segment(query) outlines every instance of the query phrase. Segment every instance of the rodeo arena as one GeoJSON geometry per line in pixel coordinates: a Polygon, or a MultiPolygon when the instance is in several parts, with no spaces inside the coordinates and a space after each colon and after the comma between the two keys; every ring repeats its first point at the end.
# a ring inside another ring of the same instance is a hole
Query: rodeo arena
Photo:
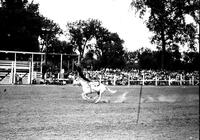
{"type": "MultiPolygon", "coordinates": [[[[47,54],[43,53],[30,52],[8,51],[0,51],[1,56],[3,56],[6,60],[0,60],[0,84],[12,85],[15,84],[60,84],[58,85],[72,84],[76,74],[74,71],[74,64],[79,62],[79,55],[52,53],[47,54]],[[57,57],[59,60],[58,69],[56,72],[48,71],[43,72],[43,64],[48,63],[47,57],[57,57]],[[67,73],[63,67],[63,57],[66,57],[67,62],[67,73]],[[22,58],[27,58],[27,61],[23,61],[22,58]],[[11,60],[8,60],[10,56],[11,60]]],[[[136,85],[140,85],[169,86],[192,86],[199,85],[199,71],[189,72],[179,71],[175,72],[167,71],[142,70],[137,70],[125,71],[118,69],[111,69],[107,68],[109,69],[104,69],[100,71],[96,71],[84,70],[84,74],[91,79],[98,81],[106,85],[114,85],[112,86],[120,85],[127,86],[136,85]]]]}
{"type": "Polygon", "coordinates": [[[178,71],[174,72],[170,71],[138,70],[135,69],[128,71],[117,69],[103,69],[99,71],[95,71],[84,69],[82,74],[92,81],[86,82],[76,70],[79,62],[79,56],[69,54],[29,52],[11,51],[0,51],[0,125],[0,140],[12,139],[23,140],[54,140],[79,139],[90,140],[94,139],[131,140],[195,140],[199,139],[199,71],[190,72],[178,71]],[[51,71],[51,68],[44,67],[54,61],[56,71],[51,71]]]}

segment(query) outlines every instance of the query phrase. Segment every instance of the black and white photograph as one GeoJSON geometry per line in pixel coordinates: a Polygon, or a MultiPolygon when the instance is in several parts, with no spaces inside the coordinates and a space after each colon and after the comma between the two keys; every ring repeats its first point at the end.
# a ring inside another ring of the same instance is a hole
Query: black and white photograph
{"type": "Polygon", "coordinates": [[[200,0],[56,0],[0,0],[0,140],[199,140],[199,101],[200,39],[199,33],[200,19],[200,0]]]}

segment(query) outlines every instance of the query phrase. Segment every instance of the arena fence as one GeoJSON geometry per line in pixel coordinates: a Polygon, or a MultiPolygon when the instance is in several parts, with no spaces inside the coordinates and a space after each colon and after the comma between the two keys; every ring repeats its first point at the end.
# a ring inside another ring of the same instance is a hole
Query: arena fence
{"type": "MultiPolygon", "coordinates": [[[[190,75],[178,74],[174,76],[166,75],[164,76],[154,75],[150,77],[149,76],[144,74],[135,76],[136,75],[132,73],[120,74],[112,74],[98,73],[97,76],[91,76],[90,78],[101,82],[102,83],[108,85],[124,85],[128,86],[135,85],[145,85],[164,86],[172,86],[177,85],[181,86],[188,85],[199,85],[199,76],[190,75]]],[[[87,71],[86,73],[88,73],[87,71]]]]}
{"type": "Polygon", "coordinates": [[[127,86],[136,85],[149,85],[162,86],[181,85],[179,86],[186,85],[198,85],[200,81],[193,76],[188,79],[189,80],[182,79],[182,75],[180,75],[181,78],[179,79],[175,78],[171,78],[169,75],[167,79],[160,79],[156,76],[155,78],[151,79],[146,79],[144,75],[142,78],[137,79],[130,76],[125,77],[121,78],[119,78],[115,75],[111,78],[104,78],[104,76],[100,76],[100,82],[105,84],[108,85],[129,85],[127,86]]]}

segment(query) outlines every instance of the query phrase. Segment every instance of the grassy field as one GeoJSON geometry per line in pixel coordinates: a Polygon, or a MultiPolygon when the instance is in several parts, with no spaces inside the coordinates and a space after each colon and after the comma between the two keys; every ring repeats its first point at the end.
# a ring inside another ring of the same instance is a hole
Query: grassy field
{"type": "Polygon", "coordinates": [[[0,85],[0,140],[54,140],[73,140],[71,139],[82,140],[131,140],[195,140],[199,139],[199,87],[158,87],[144,86],[142,89],[142,99],[139,122],[140,123],[136,124],[140,86],[124,87],[111,87],[109,88],[117,90],[117,93],[112,95],[108,93],[104,94],[103,101],[110,101],[108,102],[101,102],[97,104],[89,103],[81,99],[80,95],[82,91],[81,87],[69,85],[63,86],[46,85],[8,86],[0,85]],[[128,93],[122,102],[117,102],[124,92],[128,93]]]}

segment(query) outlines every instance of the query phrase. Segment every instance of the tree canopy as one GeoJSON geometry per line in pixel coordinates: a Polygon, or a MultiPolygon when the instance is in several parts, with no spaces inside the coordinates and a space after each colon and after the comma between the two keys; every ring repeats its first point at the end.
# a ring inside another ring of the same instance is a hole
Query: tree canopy
{"type": "Polygon", "coordinates": [[[102,67],[121,68],[125,65],[124,54],[123,45],[122,45],[124,41],[121,39],[120,38],[117,33],[110,33],[106,34],[101,34],[103,35],[99,38],[97,38],[97,49],[100,50],[100,54],[99,56],[100,66],[102,67]]]}
{"type": "Polygon", "coordinates": [[[47,41],[47,34],[49,38],[53,36],[53,37],[60,32],[61,32],[61,30],[58,25],[54,23],[50,20],[42,16],[39,12],[39,4],[37,4],[33,3],[33,0],[30,4],[27,0],[4,0],[6,1],[1,0],[0,3],[0,34],[1,50],[8,50],[29,51],[40,51],[39,43],[38,38],[45,39],[43,40],[47,41]]]}
{"type": "Polygon", "coordinates": [[[99,66],[104,67],[113,67],[113,68],[117,66],[119,67],[123,65],[124,65],[123,56],[124,52],[123,47],[123,45],[122,45],[124,41],[119,37],[117,33],[112,33],[102,26],[100,21],[98,20],[93,19],[90,19],[86,20],[81,20],[67,24],[68,30],[70,37],[71,44],[79,51],[80,56],[81,60],[84,56],[87,50],[93,50],[93,52],[97,57],[99,65],[99,66]]]}
{"type": "Polygon", "coordinates": [[[150,17],[149,15],[147,22],[146,20],[146,25],[150,31],[154,33],[154,35],[151,40],[151,42],[156,44],[158,45],[158,49],[161,49],[163,53],[162,58],[162,68],[164,68],[164,57],[166,49],[173,46],[173,44],[178,44],[183,45],[187,44],[190,48],[195,49],[195,45],[198,37],[197,32],[199,22],[200,24],[199,15],[199,8],[200,10],[199,1],[197,0],[132,0],[132,1],[131,5],[136,8],[136,12],[139,12],[139,17],[143,19],[144,15],[150,12],[150,17]],[[190,15],[194,19],[195,23],[187,23],[185,17],[186,15],[190,15]]]}
{"type": "Polygon", "coordinates": [[[67,26],[70,37],[70,41],[74,48],[78,50],[81,58],[82,59],[84,54],[87,48],[88,50],[91,45],[90,46],[90,41],[93,39],[95,39],[95,37],[99,29],[99,28],[103,28],[101,26],[101,22],[97,20],[91,19],[87,19],[89,20],[79,20],[71,23],[67,23],[67,26]]]}

